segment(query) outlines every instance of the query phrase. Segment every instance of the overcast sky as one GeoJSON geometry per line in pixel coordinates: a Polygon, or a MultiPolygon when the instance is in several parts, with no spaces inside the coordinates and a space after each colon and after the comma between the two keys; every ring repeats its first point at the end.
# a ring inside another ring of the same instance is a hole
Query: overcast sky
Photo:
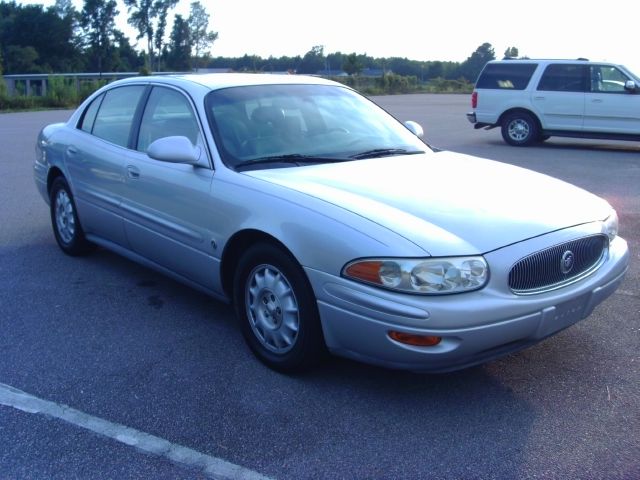
{"type": "MultiPolygon", "coordinates": [[[[625,64],[640,75],[640,56],[638,52],[637,27],[639,8],[632,2],[593,3],[570,0],[538,0],[534,2],[507,2],[503,0],[484,0],[480,2],[465,2],[414,0],[376,2],[355,0],[224,0],[212,1],[201,0],[210,15],[211,29],[220,34],[211,51],[213,56],[241,56],[246,53],[263,56],[303,55],[315,45],[324,45],[325,52],[364,53],[374,57],[398,56],[418,60],[464,61],[481,43],[487,42],[494,46],[496,57],[501,58],[507,47],[516,46],[521,54],[533,58],[586,58],[625,64]]],[[[120,13],[117,26],[135,43],[135,32],[126,24],[127,14],[122,0],[118,0],[120,13]]],[[[190,1],[181,0],[169,17],[176,13],[188,16],[190,1]]],[[[37,2],[24,0],[19,3],[41,3],[47,6],[54,4],[55,0],[37,2]]],[[[74,0],[77,9],[82,9],[83,0],[74,0]]]]}

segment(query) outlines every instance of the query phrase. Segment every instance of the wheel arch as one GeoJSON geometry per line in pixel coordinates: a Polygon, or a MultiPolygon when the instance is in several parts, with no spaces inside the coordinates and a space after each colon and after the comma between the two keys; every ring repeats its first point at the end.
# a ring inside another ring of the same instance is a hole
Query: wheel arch
{"type": "Polygon", "coordinates": [[[273,236],[263,231],[255,229],[247,229],[235,233],[227,242],[222,253],[220,270],[222,287],[225,294],[228,298],[233,298],[233,286],[235,270],[242,255],[248,248],[258,243],[266,243],[271,244],[285,251],[295,262],[300,263],[289,249],[283,243],[273,236]]]}
{"type": "Polygon", "coordinates": [[[500,116],[498,120],[497,125],[501,125],[506,117],[512,114],[517,113],[525,113],[529,115],[533,118],[537,125],[539,131],[542,131],[542,127],[541,122],[537,114],[532,110],[527,108],[521,107],[513,107],[503,112],[500,116]]]}
{"type": "Polygon", "coordinates": [[[46,182],[48,196],[49,195],[50,196],[53,183],[58,177],[64,177],[64,174],[60,168],[56,167],[51,167],[47,175],[47,184],[46,182]]]}

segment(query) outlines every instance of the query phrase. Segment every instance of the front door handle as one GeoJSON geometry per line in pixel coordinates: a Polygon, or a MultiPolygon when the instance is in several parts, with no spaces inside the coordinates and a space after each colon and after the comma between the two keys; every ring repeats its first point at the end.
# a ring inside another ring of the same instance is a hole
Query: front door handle
{"type": "Polygon", "coordinates": [[[127,166],[127,171],[128,177],[134,179],[138,179],[140,176],[140,172],[138,168],[134,166],[130,165],[127,166]]]}

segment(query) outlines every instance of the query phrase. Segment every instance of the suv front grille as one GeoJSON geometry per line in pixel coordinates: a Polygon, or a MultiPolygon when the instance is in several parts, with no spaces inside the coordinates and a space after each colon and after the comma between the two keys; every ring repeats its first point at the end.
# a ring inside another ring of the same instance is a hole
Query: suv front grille
{"type": "Polygon", "coordinates": [[[533,294],[552,290],[576,281],[588,275],[597,269],[605,259],[608,248],[608,238],[604,235],[594,235],[558,245],[535,253],[521,259],[513,266],[509,274],[509,286],[515,294],[533,294]]]}

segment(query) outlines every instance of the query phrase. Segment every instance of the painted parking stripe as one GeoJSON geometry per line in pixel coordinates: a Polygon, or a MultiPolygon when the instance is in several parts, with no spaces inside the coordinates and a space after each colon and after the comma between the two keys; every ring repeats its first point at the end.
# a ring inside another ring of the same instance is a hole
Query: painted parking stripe
{"type": "Polygon", "coordinates": [[[41,399],[7,385],[0,383],[0,404],[33,414],[40,414],[59,419],[133,447],[141,451],[166,458],[175,463],[199,470],[209,477],[216,479],[243,480],[268,480],[268,478],[258,473],[216,457],[210,456],[150,434],[96,417],[87,414],[64,405],[41,399]]]}

